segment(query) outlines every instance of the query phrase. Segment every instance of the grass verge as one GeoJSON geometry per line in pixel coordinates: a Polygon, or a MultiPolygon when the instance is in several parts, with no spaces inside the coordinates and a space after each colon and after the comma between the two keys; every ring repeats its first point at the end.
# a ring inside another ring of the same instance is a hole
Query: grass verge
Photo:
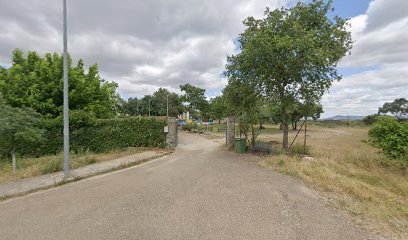
{"type": "MultiPolygon", "coordinates": [[[[364,128],[350,128],[344,127],[328,128],[312,126],[308,135],[309,152],[313,159],[304,160],[299,156],[275,155],[265,158],[261,165],[271,167],[285,174],[295,176],[314,186],[318,187],[333,206],[349,213],[355,220],[376,233],[384,235],[389,239],[408,239],[408,176],[402,174],[398,163],[388,160],[374,148],[365,143],[368,129],[364,128]]],[[[261,141],[280,141],[281,135],[260,135],[261,141]]],[[[303,141],[303,136],[298,141],[303,141]]]]}
{"type": "MultiPolygon", "coordinates": [[[[15,174],[12,171],[11,163],[0,163],[0,183],[15,181],[19,179],[42,175],[63,170],[63,155],[61,154],[36,158],[17,158],[17,170],[15,174]]],[[[144,148],[129,148],[125,149],[116,150],[105,153],[96,153],[72,154],[70,160],[70,167],[73,169],[82,167],[91,164],[112,160],[122,157],[127,156],[152,149],[144,148]]]]}

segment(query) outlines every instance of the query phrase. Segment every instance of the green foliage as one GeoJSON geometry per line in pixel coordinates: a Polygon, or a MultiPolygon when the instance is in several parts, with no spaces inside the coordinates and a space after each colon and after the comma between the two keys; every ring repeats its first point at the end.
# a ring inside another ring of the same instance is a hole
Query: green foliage
{"type": "Polygon", "coordinates": [[[122,100],[123,101],[121,105],[120,113],[124,115],[137,116],[149,116],[149,100],[150,102],[150,116],[167,116],[167,99],[168,97],[169,112],[169,116],[174,117],[180,114],[184,111],[184,106],[182,105],[181,98],[178,94],[170,92],[166,89],[160,88],[151,95],[146,95],[140,99],[134,98],[130,98],[126,101],[122,100]]]}
{"type": "Polygon", "coordinates": [[[200,88],[194,86],[190,84],[183,84],[185,85],[180,85],[180,90],[185,93],[185,94],[181,96],[181,101],[189,104],[186,107],[188,111],[192,114],[196,114],[204,118],[208,117],[209,111],[209,104],[205,96],[205,89],[200,88]]]}
{"type": "Polygon", "coordinates": [[[393,102],[389,103],[384,103],[384,105],[383,106],[379,108],[378,113],[381,114],[385,114],[389,113],[396,117],[399,121],[403,120],[404,118],[408,117],[408,100],[407,100],[404,98],[397,98],[399,99],[395,99],[393,102]]]}
{"type": "MultiPolygon", "coordinates": [[[[96,119],[83,112],[73,112],[70,116],[70,145],[71,151],[76,153],[91,152],[99,153],[100,152],[106,152],[111,150],[132,147],[165,147],[166,143],[166,135],[163,131],[163,127],[167,125],[167,121],[162,119],[138,117],[113,118],[109,119],[96,119]]],[[[61,117],[54,119],[44,119],[42,123],[45,130],[44,137],[44,141],[26,145],[23,154],[27,155],[36,156],[36,157],[46,155],[56,154],[62,151],[63,143],[63,122],[61,117]]]]}
{"type": "MultiPolygon", "coordinates": [[[[21,107],[26,106],[34,109],[45,117],[52,118],[61,115],[63,107],[63,74],[62,69],[63,61],[63,57],[57,53],[52,54],[48,53],[42,58],[35,52],[28,52],[26,58],[21,50],[15,49],[12,54],[12,66],[6,70],[0,70],[3,72],[0,76],[0,91],[7,103],[14,107],[21,107]]],[[[109,118],[116,114],[119,96],[115,93],[118,86],[115,82],[108,82],[100,77],[97,65],[95,64],[90,67],[87,73],[85,73],[83,61],[80,59],[76,66],[72,66],[72,61],[70,58],[68,62],[69,92],[69,102],[71,110],[83,110],[93,114],[99,118],[109,118]]]]}
{"type": "Polygon", "coordinates": [[[206,127],[206,126],[201,125],[194,123],[189,123],[182,126],[182,128],[183,130],[195,132],[202,133],[206,127]]]}
{"type": "Polygon", "coordinates": [[[253,85],[248,82],[241,79],[230,78],[227,85],[223,91],[223,96],[225,100],[226,106],[226,111],[229,116],[234,116],[238,125],[238,131],[239,135],[243,134],[247,139],[251,139],[252,145],[253,145],[256,139],[256,135],[254,130],[253,125],[257,123],[258,119],[258,114],[260,110],[260,105],[259,101],[258,94],[255,90],[253,85]]]}
{"type": "Polygon", "coordinates": [[[226,76],[244,81],[250,82],[259,93],[276,102],[281,108],[282,123],[284,130],[283,143],[286,150],[288,143],[288,131],[289,111],[296,102],[300,100],[307,102],[318,102],[326,90],[331,86],[332,82],[341,78],[338,74],[336,68],[337,63],[352,47],[351,34],[347,30],[347,21],[338,17],[332,18],[328,16],[331,9],[332,1],[327,2],[321,0],[314,0],[307,4],[299,1],[293,8],[283,8],[271,11],[267,8],[264,19],[247,18],[244,22],[246,29],[240,36],[239,41],[241,50],[239,54],[227,57],[226,76]]]}
{"type": "Polygon", "coordinates": [[[152,118],[131,117],[127,118],[119,118],[98,120],[93,124],[89,126],[80,128],[73,131],[72,138],[72,147],[74,151],[81,152],[87,151],[96,152],[104,152],[115,149],[133,147],[165,147],[166,141],[166,135],[163,131],[164,126],[168,125],[166,121],[152,118]]]}
{"type": "Polygon", "coordinates": [[[223,96],[218,96],[210,100],[210,114],[214,119],[218,119],[220,123],[220,121],[226,114],[226,107],[225,98],[224,100],[223,96]]]}
{"type": "Polygon", "coordinates": [[[363,121],[366,125],[370,125],[374,124],[374,123],[379,115],[377,114],[371,114],[373,115],[368,115],[364,117],[363,121]]]}
{"type": "Polygon", "coordinates": [[[20,153],[24,150],[25,146],[34,143],[38,143],[42,138],[44,130],[40,126],[41,115],[37,113],[32,109],[23,107],[24,108],[14,108],[6,104],[4,100],[0,97],[0,156],[9,156],[13,153],[20,153]]]}
{"type": "Polygon", "coordinates": [[[304,117],[311,118],[314,120],[317,120],[323,112],[323,108],[321,104],[319,102],[319,104],[312,102],[302,102],[296,101],[289,111],[289,118],[292,124],[292,128],[293,130],[297,130],[297,126],[299,121],[304,117]]]}
{"type": "Polygon", "coordinates": [[[394,119],[389,117],[378,117],[372,128],[369,130],[370,141],[373,145],[382,149],[385,155],[393,159],[397,159],[401,161],[406,166],[408,166],[408,122],[401,123],[394,119]]]}
{"type": "Polygon", "coordinates": [[[281,167],[285,166],[285,161],[283,160],[279,160],[278,165],[281,167]]]}

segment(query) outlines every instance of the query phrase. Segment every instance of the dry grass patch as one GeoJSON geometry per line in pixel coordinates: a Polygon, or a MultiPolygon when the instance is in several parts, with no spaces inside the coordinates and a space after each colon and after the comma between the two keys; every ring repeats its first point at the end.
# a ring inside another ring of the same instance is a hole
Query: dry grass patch
{"type": "MultiPolygon", "coordinates": [[[[0,183],[8,182],[13,181],[24,178],[36,176],[59,171],[63,170],[63,157],[62,153],[58,155],[47,156],[36,158],[29,158],[17,159],[17,169],[16,173],[12,173],[12,168],[10,163],[0,163],[0,183]]],[[[71,155],[70,164],[72,168],[77,168],[92,164],[116,159],[122,157],[131,155],[142,152],[148,150],[152,150],[147,148],[128,148],[124,149],[111,151],[107,153],[101,153],[97,154],[93,153],[75,154],[71,155]]],[[[165,150],[154,149],[157,151],[163,151],[165,150]]]]}
{"type": "MultiPolygon", "coordinates": [[[[262,163],[286,174],[298,177],[315,186],[319,187],[332,205],[348,212],[359,222],[377,232],[398,239],[408,239],[408,177],[402,174],[399,164],[386,159],[374,148],[363,142],[367,139],[368,128],[325,128],[313,126],[308,135],[308,143],[311,155],[315,159],[306,161],[299,157],[291,157],[283,155],[276,155],[266,158],[262,163]]],[[[259,137],[265,141],[280,140],[281,135],[263,135],[259,137]]],[[[299,137],[299,143],[303,142],[303,137],[299,137]]]]}

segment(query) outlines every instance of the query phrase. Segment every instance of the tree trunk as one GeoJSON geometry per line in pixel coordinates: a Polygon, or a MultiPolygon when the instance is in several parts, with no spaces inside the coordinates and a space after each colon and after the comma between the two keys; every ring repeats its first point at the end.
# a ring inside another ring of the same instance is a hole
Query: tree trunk
{"type": "Polygon", "coordinates": [[[235,121],[234,117],[227,117],[226,128],[226,142],[228,149],[232,149],[234,147],[235,129],[235,121]]]}
{"type": "Polygon", "coordinates": [[[11,152],[12,158],[12,168],[14,174],[16,171],[16,156],[14,150],[11,152]]]}
{"type": "Polygon", "coordinates": [[[259,129],[263,129],[263,121],[261,119],[259,122],[259,129]]]}
{"type": "Polygon", "coordinates": [[[292,128],[293,130],[297,130],[297,125],[298,121],[292,120],[292,128]]]}
{"type": "Polygon", "coordinates": [[[256,141],[255,136],[255,130],[253,125],[251,123],[251,131],[252,137],[251,142],[251,146],[254,146],[255,144],[255,139],[256,141]]]}

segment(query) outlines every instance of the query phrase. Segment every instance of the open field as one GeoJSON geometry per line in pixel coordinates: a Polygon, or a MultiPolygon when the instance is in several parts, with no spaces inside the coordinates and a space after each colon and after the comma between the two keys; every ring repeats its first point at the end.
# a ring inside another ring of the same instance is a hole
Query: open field
{"type": "MultiPolygon", "coordinates": [[[[360,223],[375,232],[386,234],[387,238],[408,239],[408,176],[403,174],[398,163],[388,160],[376,149],[366,144],[368,128],[358,127],[353,128],[343,127],[324,127],[315,125],[310,127],[307,140],[313,160],[304,160],[300,157],[293,156],[275,155],[265,158],[261,165],[271,167],[285,174],[298,177],[322,191],[324,197],[328,199],[328,203],[333,206],[349,213],[356,222],[360,223]]],[[[262,134],[258,139],[264,141],[276,141],[281,142],[281,134],[262,134]]],[[[303,134],[298,137],[297,143],[303,143],[303,134]]],[[[293,139],[295,133],[291,132],[289,139],[293,139]]]]}
{"type": "MultiPolygon", "coordinates": [[[[42,175],[45,174],[60,171],[63,169],[63,154],[61,154],[36,158],[29,158],[17,159],[17,169],[16,173],[12,173],[12,167],[10,162],[0,162],[0,183],[8,182],[13,181],[24,178],[42,175]]],[[[70,161],[71,168],[77,168],[92,164],[111,160],[126,156],[132,155],[150,149],[144,148],[126,148],[128,149],[123,149],[111,151],[107,153],[101,153],[97,154],[93,153],[76,154],[72,154],[70,161]]],[[[160,151],[164,151],[162,148],[160,151]]]]}

